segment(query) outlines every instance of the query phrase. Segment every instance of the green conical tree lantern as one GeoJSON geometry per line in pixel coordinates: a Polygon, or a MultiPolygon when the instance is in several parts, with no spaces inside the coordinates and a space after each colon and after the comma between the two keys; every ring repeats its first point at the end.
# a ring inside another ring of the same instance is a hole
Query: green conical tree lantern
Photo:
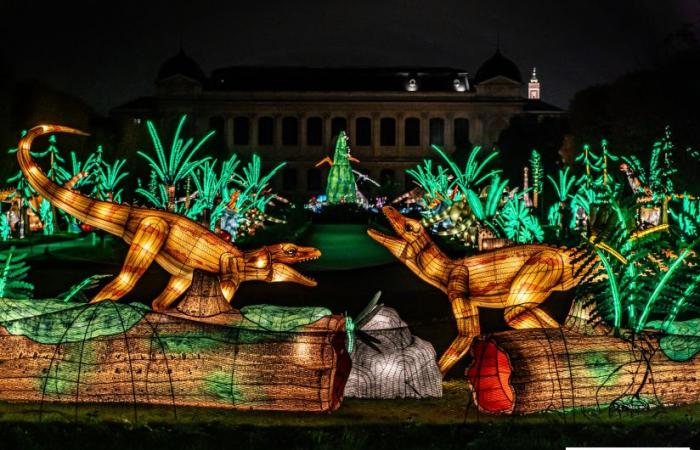
{"type": "Polygon", "coordinates": [[[335,151],[332,165],[329,173],[326,192],[327,193],[328,203],[332,204],[343,203],[352,203],[356,202],[356,187],[355,178],[350,165],[349,156],[349,148],[347,144],[348,139],[345,132],[341,132],[336,142],[335,151]]]}

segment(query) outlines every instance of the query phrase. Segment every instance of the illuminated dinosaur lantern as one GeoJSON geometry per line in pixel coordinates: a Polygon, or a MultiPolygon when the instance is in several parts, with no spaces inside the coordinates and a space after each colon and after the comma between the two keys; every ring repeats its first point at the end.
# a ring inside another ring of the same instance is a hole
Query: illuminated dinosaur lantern
{"type": "Polygon", "coordinates": [[[41,195],[57,207],[83,222],[121,238],[130,245],[125,261],[120,273],[92,299],[92,303],[107,300],[118,300],[130,291],[152,262],[156,262],[171,275],[164,291],[151,304],[156,311],[166,309],[191,285],[193,270],[198,269],[218,275],[223,295],[230,302],[241,282],[253,280],[272,282],[293,282],[313,287],[317,283],[287,265],[320,257],[320,253],[317,249],[285,243],[273,245],[250,251],[242,251],[195,222],[174,213],[97,200],[64,188],[49,180],[30,155],[31,142],[37,137],[49,133],[61,132],[82,135],[87,133],[67,127],[56,125],[40,125],[30,130],[20,141],[17,154],[20,167],[31,186],[41,195]]]}
{"type": "Polygon", "coordinates": [[[558,323],[539,307],[554,291],[564,291],[573,288],[579,281],[575,276],[575,268],[572,263],[573,251],[541,245],[523,245],[503,248],[473,256],[453,260],[447,257],[432,241],[420,221],[402,216],[394,207],[386,206],[383,211],[398,237],[389,236],[372,229],[367,230],[369,235],[386,248],[420,278],[447,294],[457,323],[458,335],[441,357],[438,364],[443,375],[467,353],[473,339],[480,334],[478,307],[503,309],[506,323],[516,329],[560,327],[558,323]]]}

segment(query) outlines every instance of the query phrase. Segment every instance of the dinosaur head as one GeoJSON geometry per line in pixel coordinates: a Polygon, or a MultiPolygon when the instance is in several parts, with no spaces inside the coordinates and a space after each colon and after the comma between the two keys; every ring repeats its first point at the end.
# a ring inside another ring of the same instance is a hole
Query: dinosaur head
{"type": "Polygon", "coordinates": [[[244,251],[244,280],[260,280],[270,282],[292,282],[308,286],[316,286],[316,281],[298,272],[288,265],[316,259],[321,255],[320,251],[311,247],[303,247],[288,243],[268,245],[254,251],[244,251]]]}
{"type": "Polygon", "coordinates": [[[373,229],[368,230],[369,236],[384,246],[394,255],[400,259],[411,259],[433,244],[427,232],[419,220],[409,218],[402,215],[394,208],[390,206],[384,206],[383,212],[392,227],[398,236],[396,237],[389,236],[373,229]]]}

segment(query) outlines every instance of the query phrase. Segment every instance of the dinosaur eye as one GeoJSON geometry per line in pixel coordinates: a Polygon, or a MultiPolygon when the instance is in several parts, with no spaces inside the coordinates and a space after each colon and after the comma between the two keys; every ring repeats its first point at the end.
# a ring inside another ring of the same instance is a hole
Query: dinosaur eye
{"type": "Polygon", "coordinates": [[[295,255],[296,253],[296,249],[294,248],[289,248],[291,249],[287,249],[286,252],[289,255],[295,255]]]}
{"type": "Polygon", "coordinates": [[[409,223],[406,223],[404,227],[405,231],[408,232],[412,232],[414,231],[414,227],[409,223]]]}

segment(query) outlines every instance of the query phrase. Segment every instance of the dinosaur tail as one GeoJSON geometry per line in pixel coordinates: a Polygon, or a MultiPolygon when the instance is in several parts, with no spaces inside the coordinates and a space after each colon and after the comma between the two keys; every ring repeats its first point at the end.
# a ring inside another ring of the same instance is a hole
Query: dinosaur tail
{"type": "Polygon", "coordinates": [[[34,139],[42,135],[59,132],[87,136],[84,132],[68,127],[57,125],[40,125],[31,129],[19,142],[17,156],[20,167],[29,184],[44,198],[54,205],[82,222],[118,236],[122,236],[126,222],[129,216],[130,208],[124,205],[96,200],[59,185],[49,179],[44,173],[31,156],[31,145],[34,139]]]}

